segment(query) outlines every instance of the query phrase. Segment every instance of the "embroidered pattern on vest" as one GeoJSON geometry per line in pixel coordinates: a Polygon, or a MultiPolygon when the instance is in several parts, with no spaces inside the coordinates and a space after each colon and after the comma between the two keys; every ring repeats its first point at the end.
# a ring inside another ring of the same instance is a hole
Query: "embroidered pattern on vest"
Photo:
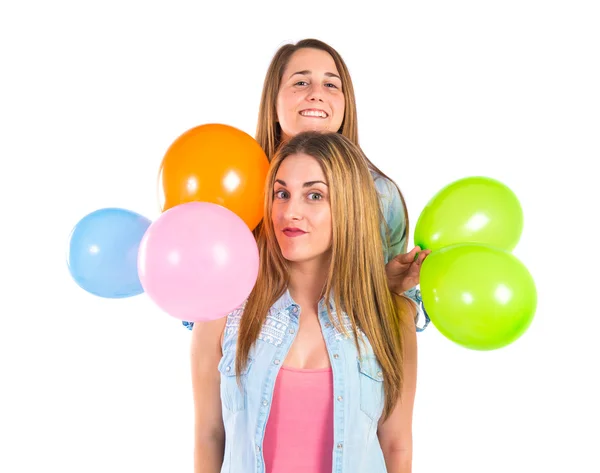
{"type": "MultiPolygon", "coordinates": [[[[291,321],[290,308],[278,311],[271,309],[268,314],[259,334],[258,339],[278,347],[282,344],[291,321]]],[[[227,317],[225,329],[225,337],[231,337],[237,335],[239,328],[245,305],[244,305],[230,313],[227,317]]],[[[342,325],[349,335],[347,336],[333,324],[333,329],[334,337],[337,341],[352,337],[354,332],[350,319],[344,312],[342,315],[342,325]]],[[[365,335],[359,328],[359,335],[365,335]]],[[[332,311],[332,316],[336,317],[336,312],[332,311]]]]}
{"type": "Polygon", "coordinates": [[[225,328],[225,337],[236,335],[239,329],[240,321],[245,306],[245,302],[242,306],[236,309],[226,316],[227,318],[225,328]]]}
{"type": "MultiPolygon", "coordinates": [[[[258,339],[279,347],[283,342],[287,329],[290,324],[290,314],[289,309],[278,311],[271,309],[268,314],[259,334],[258,339]]],[[[237,335],[245,304],[231,313],[227,317],[225,332],[225,336],[230,337],[237,335]]]]}
{"type": "MultiPolygon", "coordinates": [[[[342,314],[342,327],[348,333],[347,337],[342,330],[335,325],[339,322],[336,320],[336,324],[332,324],[334,333],[334,338],[339,341],[340,340],[348,339],[352,337],[354,333],[354,330],[350,319],[348,315],[344,311],[342,314]]],[[[331,314],[332,318],[336,318],[336,311],[334,310],[331,314]]],[[[359,329],[357,329],[359,336],[365,334],[359,329]]]]}
{"type": "Polygon", "coordinates": [[[258,339],[276,346],[280,346],[282,344],[291,319],[290,312],[290,308],[280,311],[270,310],[259,334],[258,339]]]}

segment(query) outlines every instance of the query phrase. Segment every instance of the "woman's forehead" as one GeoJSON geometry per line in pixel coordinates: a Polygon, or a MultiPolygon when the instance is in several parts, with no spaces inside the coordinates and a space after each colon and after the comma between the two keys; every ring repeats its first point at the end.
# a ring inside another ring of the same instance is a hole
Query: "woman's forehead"
{"type": "Polygon", "coordinates": [[[327,183],[321,166],[318,160],[312,156],[304,153],[296,153],[285,158],[280,165],[275,178],[280,181],[284,181],[286,185],[302,185],[307,182],[320,181],[327,183]]]}
{"type": "Polygon", "coordinates": [[[293,53],[289,60],[284,73],[285,74],[284,79],[288,79],[292,74],[299,73],[309,74],[318,72],[339,75],[334,59],[330,54],[322,50],[310,48],[303,48],[293,53]]]}

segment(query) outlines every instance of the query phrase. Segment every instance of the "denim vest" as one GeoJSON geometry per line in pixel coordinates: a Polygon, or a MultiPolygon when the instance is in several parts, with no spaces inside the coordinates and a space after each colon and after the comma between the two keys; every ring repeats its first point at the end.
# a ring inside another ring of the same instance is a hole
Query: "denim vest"
{"type": "MultiPolygon", "coordinates": [[[[249,361],[241,376],[241,389],[237,382],[235,366],[235,359],[238,330],[243,311],[243,306],[227,316],[222,347],[223,355],[218,366],[221,377],[220,388],[223,420],[225,429],[225,448],[221,473],[266,473],[262,449],[277,375],[296,336],[299,326],[300,309],[287,291],[270,309],[259,335],[249,354],[249,361]]],[[[377,435],[377,428],[384,404],[384,395],[382,371],[371,346],[362,332],[361,355],[357,351],[349,319],[346,314],[342,314],[343,324],[349,335],[345,335],[334,327],[328,317],[323,299],[318,305],[318,315],[333,372],[334,420],[334,439],[332,455],[333,465],[332,473],[386,473],[384,458],[377,435]]],[[[332,312],[335,317],[335,309],[331,303],[332,312]]],[[[311,406],[306,406],[308,416],[311,406]]]]}

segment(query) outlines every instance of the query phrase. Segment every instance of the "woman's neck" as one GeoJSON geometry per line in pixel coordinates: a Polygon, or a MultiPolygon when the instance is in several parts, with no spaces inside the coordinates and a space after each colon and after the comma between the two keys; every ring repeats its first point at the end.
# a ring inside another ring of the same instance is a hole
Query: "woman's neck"
{"type": "Polygon", "coordinates": [[[310,261],[312,262],[294,263],[290,264],[290,276],[288,289],[293,300],[297,302],[300,306],[307,306],[316,307],[323,294],[327,279],[329,267],[329,261],[324,262],[310,261]]]}

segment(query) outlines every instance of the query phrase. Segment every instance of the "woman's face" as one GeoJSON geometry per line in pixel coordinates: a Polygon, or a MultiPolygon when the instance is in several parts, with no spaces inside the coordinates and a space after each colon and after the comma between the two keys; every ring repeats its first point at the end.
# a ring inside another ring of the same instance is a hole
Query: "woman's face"
{"type": "Polygon", "coordinates": [[[284,139],[294,136],[303,131],[325,131],[338,132],[344,119],[345,103],[340,75],[330,54],[318,49],[304,48],[295,52],[291,57],[283,74],[277,99],[276,111],[278,120],[281,127],[284,139]]]}
{"type": "Polygon", "coordinates": [[[295,154],[284,159],[277,172],[273,189],[272,220],[275,235],[283,256],[287,260],[294,263],[302,263],[312,261],[325,261],[329,256],[332,239],[332,227],[331,210],[328,185],[319,162],[311,156],[304,154],[295,154]]]}

